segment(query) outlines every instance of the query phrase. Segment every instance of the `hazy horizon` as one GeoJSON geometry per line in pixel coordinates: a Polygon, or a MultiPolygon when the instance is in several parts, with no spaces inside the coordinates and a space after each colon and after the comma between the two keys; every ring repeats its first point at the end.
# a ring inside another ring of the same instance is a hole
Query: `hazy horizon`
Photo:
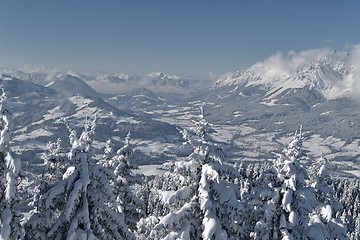
{"type": "Polygon", "coordinates": [[[329,48],[343,50],[360,42],[360,34],[355,25],[360,21],[360,16],[357,11],[360,6],[360,2],[355,1],[339,2],[331,2],[323,0],[314,2],[252,1],[228,1],[224,2],[212,1],[183,1],[179,2],[159,1],[123,1],[119,2],[81,1],[70,1],[50,2],[43,0],[32,2],[24,1],[0,1],[0,16],[0,66],[18,68],[28,64],[36,66],[45,66],[50,69],[55,68],[63,71],[124,73],[144,75],[156,71],[202,78],[242,69],[279,51],[286,54],[290,51],[298,52],[309,49],[329,48]]]}

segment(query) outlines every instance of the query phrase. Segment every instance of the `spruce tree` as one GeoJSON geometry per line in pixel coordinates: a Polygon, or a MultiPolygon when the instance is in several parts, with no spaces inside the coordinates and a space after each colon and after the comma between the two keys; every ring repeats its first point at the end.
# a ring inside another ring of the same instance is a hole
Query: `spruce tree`
{"type": "Polygon", "coordinates": [[[95,128],[95,122],[87,123],[84,130],[78,139],[76,135],[76,131],[72,129],[69,137],[71,146],[68,156],[73,165],[65,173],[62,180],[54,183],[47,192],[41,195],[38,202],[38,211],[32,215],[26,225],[26,232],[25,239],[132,239],[133,235],[129,232],[124,220],[124,215],[121,207],[117,202],[110,182],[115,180],[114,174],[109,170],[96,163],[93,159],[92,154],[92,144],[95,128]]]}
{"type": "Polygon", "coordinates": [[[21,215],[19,208],[19,198],[17,190],[19,174],[21,170],[21,164],[20,159],[16,158],[11,150],[9,142],[10,140],[10,113],[6,105],[6,97],[4,89],[2,89],[3,93],[0,97],[0,174],[2,179],[0,185],[0,196],[1,226],[0,224],[1,232],[1,238],[5,240],[10,239],[19,239],[22,235],[22,228],[20,223],[21,215]]]}
{"type": "Polygon", "coordinates": [[[302,144],[303,139],[302,132],[302,127],[299,132],[295,132],[294,138],[278,157],[273,164],[277,175],[272,187],[271,199],[268,200],[266,206],[263,210],[263,217],[255,224],[258,225],[255,239],[302,239],[307,236],[308,230],[310,223],[310,214],[316,205],[316,201],[314,189],[308,183],[309,177],[307,171],[300,161],[303,157],[302,144]],[[266,232],[260,230],[265,228],[268,231],[266,232]]]}
{"type": "MultiPolygon", "coordinates": [[[[139,228],[140,236],[146,239],[224,239],[245,238],[242,224],[244,207],[240,200],[240,191],[238,187],[234,182],[240,175],[238,171],[232,167],[223,163],[223,153],[220,145],[214,142],[209,133],[214,132],[210,124],[205,120],[203,109],[201,109],[200,120],[195,122],[195,128],[188,130],[184,130],[182,133],[185,139],[192,146],[193,151],[186,161],[179,161],[167,165],[173,171],[168,175],[179,176],[174,179],[181,179],[181,181],[173,185],[174,189],[169,191],[165,190],[158,190],[158,201],[163,204],[162,216],[151,215],[147,218],[143,219],[139,222],[139,228]]],[[[161,178],[161,180],[168,179],[172,178],[161,178]]],[[[168,186],[173,184],[166,184],[168,186]]]]}
{"type": "Polygon", "coordinates": [[[273,239],[274,233],[277,227],[275,223],[277,216],[277,211],[276,207],[279,200],[278,182],[276,170],[265,163],[260,170],[260,174],[258,178],[249,183],[249,191],[246,198],[247,202],[246,222],[250,232],[250,238],[255,239],[268,240],[273,239]]]}
{"type": "Polygon", "coordinates": [[[114,193],[115,193],[117,202],[123,207],[123,211],[125,215],[125,221],[129,228],[136,231],[136,226],[141,217],[144,217],[145,213],[145,205],[142,200],[138,196],[138,194],[134,188],[134,187],[145,182],[143,174],[134,174],[133,171],[134,167],[131,163],[130,159],[133,152],[133,147],[131,143],[131,136],[130,131],[125,138],[125,142],[124,146],[119,149],[116,153],[117,154],[108,161],[112,164],[111,169],[114,169],[115,178],[114,187],[114,193]]]}
{"type": "Polygon", "coordinates": [[[347,230],[341,220],[336,217],[337,213],[341,210],[341,206],[339,202],[334,199],[334,190],[331,184],[332,180],[329,171],[329,165],[328,161],[325,157],[321,157],[313,166],[311,170],[311,185],[314,189],[317,202],[316,208],[314,210],[311,216],[310,222],[312,226],[308,231],[318,232],[322,232],[323,236],[327,239],[336,239],[343,240],[347,239],[347,230]]]}
{"type": "MultiPolygon", "coordinates": [[[[108,139],[106,142],[106,147],[105,145],[104,151],[103,160],[108,161],[112,158],[113,158],[114,154],[114,145],[111,139],[108,139]]],[[[106,162],[105,163],[106,165],[106,162]]]]}

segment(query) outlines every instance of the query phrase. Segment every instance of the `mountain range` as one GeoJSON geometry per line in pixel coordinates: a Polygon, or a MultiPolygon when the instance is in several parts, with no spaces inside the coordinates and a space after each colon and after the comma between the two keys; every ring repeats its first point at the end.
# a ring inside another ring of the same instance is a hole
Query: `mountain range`
{"type": "MultiPolygon", "coordinates": [[[[20,147],[44,146],[46,142],[59,135],[65,143],[67,139],[65,121],[72,122],[79,128],[86,118],[98,117],[99,143],[115,134],[114,139],[120,141],[129,130],[139,143],[153,141],[175,150],[182,141],[176,127],[190,127],[194,118],[199,114],[198,106],[205,106],[206,116],[218,131],[215,137],[229,152],[229,160],[234,161],[241,159],[249,160],[272,157],[272,152],[279,148],[294,130],[303,125],[307,139],[312,143],[308,145],[309,150],[315,151],[314,158],[324,154],[337,166],[344,162],[351,168],[356,168],[360,152],[357,148],[360,143],[359,108],[356,91],[359,66],[355,64],[350,53],[327,50],[327,51],[284,55],[276,54],[243,70],[222,75],[216,82],[189,79],[174,75],[156,72],[141,77],[125,74],[86,74],[70,72],[65,74],[54,71],[27,72],[0,67],[0,83],[9,96],[11,110],[14,114],[14,143],[20,151],[20,147]]],[[[147,155],[151,156],[157,148],[155,143],[147,155]]],[[[172,157],[161,151],[161,159],[172,157]]]]}

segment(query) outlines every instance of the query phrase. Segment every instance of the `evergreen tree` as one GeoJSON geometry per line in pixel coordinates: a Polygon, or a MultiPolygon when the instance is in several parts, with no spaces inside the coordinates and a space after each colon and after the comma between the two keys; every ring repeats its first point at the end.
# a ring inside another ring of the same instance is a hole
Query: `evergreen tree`
{"type": "Polygon", "coordinates": [[[257,222],[258,228],[256,239],[302,239],[306,237],[309,232],[310,219],[309,215],[313,210],[316,204],[314,189],[306,183],[309,178],[307,171],[299,161],[303,157],[302,148],[302,143],[303,139],[301,127],[299,132],[296,131],[293,139],[283,153],[278,155],[277,159],[274,163],[275,169],[277,176],[273,188],[272,198],[268,202],[262,219],[257,222]],[[259,234],[259,230],[266,228],[269,233],[261,232],[266,235],[259,234]]]}
{"type": "Polygon", "coordinates": [[[21,215],[19,208],[19,198],[17,190],[18,180],[21,169],[21,163],[19,159],[15,157],[10,148],[9,139],[10,141],[10,113],[6,106],[6,97],[4,89],[2,89],[3,93],[0,97],[0,174],[2,179],[0,185],[0,200],[1,222],[0,226],[1,230],[1,238],[5,240],[10,239],[19,239],[22,235],[22,228],[20,223],[21,215]]]}
{"type": "Polygon", "coordinates": [[[179,175],[178,179],[182,179],[181,184],[174,183],[175,189],[170,191],[159,191],[159,201],[170,210],[162,216],[152,215],[140,221],[139,226],[140,236],[146,239],[228,239],[244,238],[244,234],[242,223],[242,215],[244,207],[240,200],[240,192],[237,185],[233,182],[241,176],[233,167],[223,164],[222,160],[223,154],[220,146],[213,141],[209,135],[213,130],[204,117],[203,109],[201,109],[200,121],[195,122],[195,128],[183,131],[183,135],[187,142],[193,147],[193,151],[190,155],[187,161],[181,161],[170,164],[172,171],[171,175],[179,175]]]}
{"type": "Polygon", "coordinates": [[[144,217],[145,213],[145,205],[141,199],[136,195],[138,194],[133,187],[144,182],[144,176],[141,174],[134,174],[132,170],[135,168],[131,165],[130,158],[133,151],[133,147],[131,143],[131,136],[130,131],[125,138],[125,145],[118,150],[115,155],[108,161],[111,163],[116,179],[114,183],[114,193],[115,193],[117,202],[123,207],[123,211],[125,215],[125,221],[129,228],[136,231],[136,226],[141,217],[144,217]]]}
{"type": "Polygon", "coordinates": [[[347,239],[347,232],[346,228],[340,219],[336,218],[336,213],[341,210],[341,206],[334,198],[334,190],[331,184],[332,180],[328,170],[328,166],[329,164],[327,158],[321,157],[312,169],[312,186],[315,190],[315,193],[317,201],[317,205],[312,214],[310,222],[312,226],[310,230],[314,232],[322,232],[323,236],[327,239],[347,239]]]}
{"type": "Polygon", "coordinates": [[[48,191],[41,196],[38,202],[38,211],[32,215],[26,225],[26,232],[25,239],[128,239],[132,239],[133,235],[128,230],[124,220],[124,215],[122,211],[122,207],[117,204],[110,182],[116,178],[111,171],[94,162],[91,155],[93,137],[95,129],[95,122],[91,123],[87,123],[84,130],[78,139],[75,130],[71,130],[70,136],[69,136],[71,147],[68,158],[74,165],[68,168],[62,179],[51,186],[48,191]]]}
{"type": "Polygon", "coordinates": [[[111,159],[114,155],[114,145],[111,139],[108,139],[106,142],[106,147],[105,145],[103,159],[107,161],[111,159]]]}
{"type": "MultiPolygon", "coordinates": [[[[46,185],[50,184],[56,181],[61,179],[66,170],[68,166],[68,158],[64,154],[62,151],[61,144],[61,139],[58,138],[56,142],[49,142],[46,147],[46,151],[44,159],[45,167],[44,174],[43,172],[42,178],[42,182],[48,184],[46,185]]],[[[45,189],[47,190],[47,185],[46,187],[45,189]]]]}
{"type": "Polygon", "coordinates": [[[38,179],[38,187],[34,196],[33,197],[33,201],[29,204],[37,209],[37,202],[42,194],[49,190],[50,185],[57,181],[61,180],[63,175],[65,172],[68,165],[67,157],[62,153],[61,148],[61,139],[58,138],[56,142],[49,142],[46,146],[45,154],[43,158],[44,162],[44,167],[43,171],[41,175],[41,179],[38,179]]]}
{"type": "Polygon", "coordinates": [[[358,214],[354,216],[354,227],[352,232],[350,233],[349,234],[349,239],[351,240],[355,240],[360,239],[360,214],[358,214]]]}
{"type": "Polygon", "coordinates": [[[264,240],[269,239],[273,239],[274,233],[276,237],[275,230],[276,229],[275,222],[277,217],[276,213],[277,213],[276,209],[279,198],[278,183],[277,174],[276,170],[265,163],[260,169],[260,173],[259,177],[249,183],[248,186],[249,190],[247,198],[246,196],[247,202],[246,222],[249,229],[251,239],[260,239],[264,240]]]}
{"type": "Polygon", "coordinates": [[[338,179],[333,179],[333,186],[335,190],[335,194],[336,198],[340,203],[343,206],[342,211],[337,214],[336,217],[341,219],[346,226],[349,239],[354,240],[358,238],[360,231],[359,217],[360,215],[360,182],[358,178],[340,178],[338,179]]]}

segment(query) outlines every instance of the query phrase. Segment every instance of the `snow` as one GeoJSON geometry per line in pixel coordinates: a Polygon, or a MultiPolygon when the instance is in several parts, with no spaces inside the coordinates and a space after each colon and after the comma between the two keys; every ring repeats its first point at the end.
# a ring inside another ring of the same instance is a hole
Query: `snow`
{"type": "Polygon", "coordinates": [[[61,182],[55,186],[51,188],[49,192],[41,199],[45,199],[45,204],[46,208],[49,208],[52,204],[53,199],[57,197],[58,195],[63,193],[65,189],[66,183],[64,180],[63,182],[61,182]]]}
{"type": "Polygon", "coordinates": [[[332,217],[333,212],[332,211],[332,207],[329,205],[325,205],[325,206],[321,208],[321,216],[327,221],[325,222],[329,222],[332,217]]]}
{"type": "Polygon", "coordinates": [[[64,173],[62,179],[64,180],[70,177],[71,174],[72,176],[73,172],[74,174],[75,168],[74,166],[69,166],[71,167],[67,168],[66,172],[64,173]]]}
{"type": "MultiPolygon", "coordinates": [[[[154,98],[144,95],[135,95],[132,97],[137,98],[145,98],[151,100],[156,100],[154,101],[158,100],[158,98],[154,98]]],[[[149,102],[147,101],[147,103],[151,103],[149,102]]]]}
{"type": "Polygon", "coordinates": [[[160,189],[159,193],[161,202],[164,203],[168,204],[172,204],[175,200],[171,200],[169,199],[173,198],[176,192],[177,191],[161,191],[160,189]]]}
{"type": "Polygon", "coordinates": [[[165,170],[161,169],[162,165],[158,165],[154,164],[152,165],[142,165],[138,166],[138,169],[136,169],[135,168],[134,173],[141,173],[145,175],[146,176],[152,176],[161,175],[166,172],[165,170]]]}
{"type": "Polygon", "coordinates": [[[292,211],[291,207],[293,199],[293,191],[291,190],[287,190],[286,192],[285,190],[282,201],[282,205],[283,205],[286,211],[290,213],[292,211]]]}
{"type": "Polygon", "coordinates": [[[264,99],[269,101],[264,101],[260,103],[268,106],[274,106],[278,104],[274,103],[278,100],[276,99],[264,99]]]}
{"type": "Polygon", "coordinates": [[[189,186],[185,186],[180,189],[176,191],[168,191],[172,195],[168,196],[168,197],[165,202],[170,205],[171,205],[179,201],[182,201],[188,199],[191,195],[191,191],[192,191],[190,187],[189,186]]]}
{"type": "Polygon", "coordinates": [[[292,211],[291,211],[289,215],[289,222],[292,227],[294,227],[298,225],[298,216],[296,212],[292,211]]]}
{"type": "Polygon", "coordinates": [[[117,120],[116,124],[125,123],[135,124],[139,124],[140,122],[136,120],[132,117],[123,118],[125,117],[121,117],[117,120]]]}
{"type": "Polygon", "coordinates": [[[234,117],[240,117],[244,115],[245,114],[241,111],[234,111],[233,113],[234,117]]]}
{"type": "Polygon", "coordinates": [[[77,110],[81,109],[93,102],[91,99],[86,98],[79,95],[75,95],[77,96],[69,97],[69,99],[70,101],[77,106],[77,110]]]}
{"type": "Polygon", "coordinates": [[[16,188],[15,181],[13,174],[11,172],[7,172],[6,175],[6,181],[5,196],[5,200],[10,203],[14,197],[16,192],[16,188]]]}
{"type": "Polygon", "coordinates": [[[344,172],[348,173],[357,177],[360,177],[360,170],[359,169],[357,170],[344,170],[344,172]]]}
{"type": "Polygon", "coordinates": [[[2,211],[1,216],[1,220],[4,225],[9,225],[12,219],[12,216],[10,208],[7,207],[2,211]]]}
{"type": "Polygon", "coordinates": [[[53,133],[44,129],[35,129],[35,130],[29,133],[25,133],[21,135],[18,135],[14,137],[14,140],[22,142],[30,140],[37,137],[44,136],[52,136],[53,134],[53,133]]]}
{"type": "Polygon", "coordinates": [[[320,113],[320,115],[327,115],[331,114],[334,110],[330,110],[325,112],[320,113]]]}
{"type": "Polygon", "coordinates": [[[83,80],[81,78],[71,75],[68,74],[64,75],[59,74],[59,75],[55,77],[54,81],[50,84],[45,85],[49,88],[52,88],[59,92],[63,93],[66,95],[75,95],[79,94],[89,96],[97,97],[99,94],[83,80]]]}
{"type": "Polygon", "coordinates": [[[202,223],[204,228],[203,231],[202,235],[203,239],[211,239],[214,234],[215,234],[216,230],[219,225],[216,220],[215,218],[216,217],[211,214],[212,213],[206,212],[202,223]]]}
{"type": "Polygon", "coordinates": [[[1,232],[1,238],[4,239],[9,239],[10,237],[11,230],[10,223],[12,220],[12,213],[9,207],[7,207],[2,211],[1,216],[2,227],[1,232]]]}
{"type": "MultiPolygon", "coordinates": [[[[222,124],[220,120],[213,128],[217,131],[213,136],[215,140],[225,144],[231,160],[237,157],[245,160],[250,159],[257,161],[266,159],[265,153],[270,153],[278,148],[282,142],[287,142],[289,137],[279,138],[285,134],[280,132],[263,133],[263,129],[255,129],[257,124],[250,126],[246,124],[230,125],[222,124]]],[[[206,237],[224,238],[224,231],[216,227],[218,223],[215,214],[211,210],[217,208],[219,204],[235,204],[237,199],[233,197],[236,193],[231,184],[226,184],[209,166],[204,165],[201,183],[203,189],[202,210],[208,214],[204,224],[204,233],[206,237]]],[[[346,172],[360,176],[360,171],[357,165],[360,139],[356,139],[349,143],[341,139],[330,136],[326,138],[308,133],[308,139],[303,143],[305,149],[310,152],[308,156],[310,158],[325,155],[335,167],[336,164],[350,168],[346,172]]],[[[38,147],[42,144],[33,140],[38,137],[46,137],[53,138],[50,128],[46,128],[46,122],[57,118],[61,118],[67,114],[59,105],[46,111],[44,115],[38,117],[37,121],[22,127],[16,133],[15,141],[21,142],[21,146],[15,148],[21,152],[28,143],[38,147]]],[[[179,146],[178,137],[171,138],[170,144],[168,137],[159,136],[150,140],[137,139],[138,151],[149,157],[143,164],[151,164],[152,158],[158,162],[172,160],[179,157],[168,154],[179,146]]],[[[265,79],[258,79],[260,84],[266,84],[268,92],[262,104],[272,106],[276,105],[276,98],[287,89],[303,86],[304,82],[299,79],[290,82],[289,75],[281,71],[270,71],[269,76],[276,76],[271,81],[264,83],[265,79]]],[[[194,117],[194,107],[170,105],[164,108],[158,106],[157,110],[144,111],[153,115],[157,118],[174,124],[178,126],[188,126],[194,117]]],[[[284,181],[288,189],[284,192],[283,205],[289,215],[284,221],[288,221],[293,227],[299,223],[298,212],[289,204],[296,199],[306,208],[311,208],[313,199],[308,199],[309,193],[301,192],[295,196],[290,191],[296,191],[296,180],[291,178],[284,181]]],[[[73,96],[68,99],[75,105],[77,113],[71,116],[82,118],[100,110],[92,100],[81,96],[73,96]]],[[[164,203],[171,205],[179,201],[188,200],[192,189],[186,186],[176,191],[162,191],[160,200],[164,203]]],[[[164,174],[165,170],[160,168],[162,164],[156,165],[141,165],[134,173],[143,173],[147,176],[151,176],[164,174]]],[[[106,116],[115,120],[117,124],[122,123],[139,124],[141,116],[131,117],[116,117],[116,111],[107,111],[106,116]]],[[[58,197],[65,187],[72,187],[64,182],[49,191],[46,206],[51,205],[51,201],[58,197]]],[[[184,208],[184,212],[174,212],[178,215],[167,215],[162,219],[162,223],[169,220],[176,224],[182,216],[192,213],[193,209],[184,208]]],[[[338,222],[331,220],[332,210],[330,206],[324,206],[318,214],[333,225],[340,226],[338,222]]],[[[315,231],[320,231],[321,227],[314,224],[309,229],[308,234],[315,239],[322,237],[315,231]]],[[[185,226],[179,231],[170,233],[167,237],[190,236],[185,226]]],[[[75,168],[73,167],[67,170],[63,177],[69,181],[75,181],[75,168]]],[[[240,117],[244,115],[243,109],[233,108],[229,116],[240,117]]],[[[195,173],[200,166],[192,162],[182,165],[195,173]]],[[[329,98],[340,95],[332,88],[323,88],[329,98]]],[[[286,122],[280,121],[276,122],[270,121],[271,125],[276,124],[279,129],[286,126],[286,122]]],[[[153,98],[142,95],[135,95],[134,97],[156,100],[166,100],[158,98],[153,98]]],[[[235,85],[229,93],[236,93],[240,87],[235,85]]],[[[331,115],[334,110],[319,113],[321,115],[331,115]]],[[[195,101],[193,105],[203,105],[204,101],[195,101]]],[[[75,185],[74,191],[81,189],[80,183],[75,185]]],[[[6,198],[13,196],[10,192],[6,191],[6,198]]],[[[24,103],[18,102],[14,107],[20,107],[24,103]]],[[[154,218],[152,225],[156,224],[160,220],[154,218]]],[[[72,202],[76,196],[71,194],[69,197],[72,202]]],[[[86,233],[78,231],[78,238],[86,233]]],[[[247,81],[247,86],[258,83],[247,81]]],[[[284,169],[287,173],[291,173],[292,169],[284,169]]],[[[100,148],[105,145],[98,144],[94,146],[100,148]]],[[[16,113],[12,116],[18,116],[23,113],[16,113]]],[[[10,178],[7,173],[5,180],[10,178]]],[[[214,107],[224,107],[222,104],[214,107]]],[[[29,158],[28,165],[32,164],[29,158]]],[[[118,135],[112,138],[117,139],[118,135]]]]}
{"type": "Polygon", "coordinates": [[[329,154],[332,152],[330,148],[327,146],[330,144],[327,144],[326,139],[321,138],[319,135],[312,135],[309,140],[303,142],[303,144],[304,148],[308,149],[315,157],[320,157],[320,156],[329,154]]]}
{"type": "MultiPolygon", "coordinates": [[[[240,85],[248,87],[255,86],[260,86],[267,90],[266,99],[269,100],[276,99],[280,94],[289,89],[299,89],[307,86],[315,89],[322,93],[327,100],[339,98],[348,95],[351,91],[351,82],[353,69],[348,60],[348,56],[346,52],[335,52],[327,49],[323,53],[316,56],[310,50],[298,53],[290,52],[287,56],[281,53],[277,53],[262,61],[256,63],[243,71],[239,71],[233,74],[228,74],[218,80],[212,87],[229,86],[236,86],[235,88],[240,85]],[[309,59],[304,59],[300,61],[298,58],[303,58],[305,54],[309,54],[309,59]]],[[[271,107],[273,102],[268,103],[271,107]]]]}
{"type": "Polygon", "coordinates": [[[56,107],[47,111],[49,112],[46,114],[44,114],[43,119],[46,120],[50,120],[54,119],[59,118],[65,115],[65,112],[64,112],[60,110],[60,106],[58,106],[56,107]]]}
{"type": "Polygon", "coordinates": [[[194,204],[190,202],[183,205],[183,207],[179,210],[173,213],[170,213],[161,218],[160,222],[153,228],[155,229],[163,227],[170,228],[177,225],[181,220],[183,217],[187,215],[192,211],[193,207],[194,204]]]}
{"type": "Polygon", "coordinates": [[[319,224],[311,225],[307,230],[306,235],[309,239],[314,240],[322,240],[326,239],[326,238],[323,232],[323,227],[318,223],[319,224]]]}

